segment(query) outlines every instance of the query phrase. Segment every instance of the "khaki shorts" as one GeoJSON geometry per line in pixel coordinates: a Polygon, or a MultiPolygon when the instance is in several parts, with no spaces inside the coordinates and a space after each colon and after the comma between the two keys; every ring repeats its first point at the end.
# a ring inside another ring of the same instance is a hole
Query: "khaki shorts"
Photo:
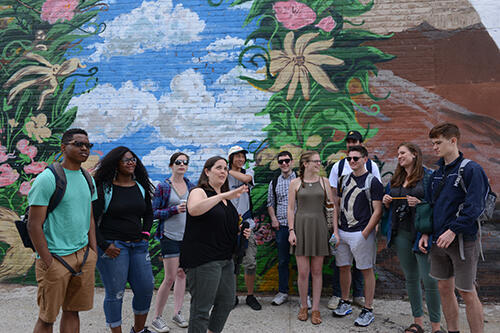
{"type": "Polygon", "coordinates": [[[249,238],[248,239],[248,246],[245,252],[245,256],[243,258],[241,266],[245,268],[245,274],[250,275],[255,275],[256,273],[256,264],[257,246],[254,235],[254,232],[252,231],[249,238]]]}
{"type": "Polygon", "coordinates": [[[456,237],[447,249],[437,247],[434,243],[430,252],[430,260],[431,266],[429,275],[437,280],[447,280],[452,277],[455,277],[455,285],[457,289],[464,291],[471,291],[475,290],[475,286],[477,267],[479,256],[479,241],[464,241],[464,252],[465,260],[460,259],[458,240],[456,237]]]}
{"type": "MultiPolygon", "coordinates": [[[[54,323],[61,308],[65,311],[86,311],[92,309],[93,303],[95,276],[95,267],[97,259],[96,253],[90,248],[87,260],[82,270],[82,274],[78,276],[72,276],[68,269],[62,265],[55,257],[49,267],[40,259],[37,259],[35,265],[36,273],[36,277],[38,285],[37,302],[40,309],[39,314],[40,320],[47,323],[54,323]]],[[[85,247],[72,254],[62,257],[74,270],[78,272],[82,263],[86,247],[85,247]]]]}

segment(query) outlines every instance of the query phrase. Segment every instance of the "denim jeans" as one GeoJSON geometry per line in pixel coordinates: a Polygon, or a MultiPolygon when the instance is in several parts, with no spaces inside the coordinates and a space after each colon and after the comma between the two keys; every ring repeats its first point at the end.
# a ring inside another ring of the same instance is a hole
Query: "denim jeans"
{"type": "Polygon", "coordinates": [[[276,233],[276,240],[278,251],[278,264],[279,286],[279,292],[283,293],[288,294],[289,290],[289,273],[290,251],[290,245],[288,239],[289,235],[289,231],[287,226],[280,226],[276,233]]]}
{"type": "Polygon", "coordinates": [[[107,242],[112,242],[120,251],[119,257],[114,258],[110,258],[98,247],[98,257],[97,266],[103,283],[105,288],[104,311],[108,326],[112,328],[121,326],[122,320],[122,304],[125,287],[128,281],[134,294],[132,304],[133,311],[135,315],[148,314],[153,293],[154,281],[147,241],[133,242],[127,242],[115,240],[107,242]]]}
{"type": "Polygon", "coordinates": [[[189,322],[188,333],[206,333],[208,329],[216,333],[221,332],[230,313],[234,305],[236,293],[236,289],[233,260],[219,260],[209,262],[194,268],[186,269],[187,283],[187,288],[191,295],[190,313],[189,322]]]}
{"type": "MultiPolygon", "coordinates": [[[[352,281],[353,297],[364,297],[363,279],[363,275],[361,271],[356,268],[356,263],[353,258],[352,277],[352,281]]],[[[332,262],[333,267],[332,282],[333,295],[341,298],[341,293],[339,273],[339,269],[336,264],[334,259],[332,262]]]]}

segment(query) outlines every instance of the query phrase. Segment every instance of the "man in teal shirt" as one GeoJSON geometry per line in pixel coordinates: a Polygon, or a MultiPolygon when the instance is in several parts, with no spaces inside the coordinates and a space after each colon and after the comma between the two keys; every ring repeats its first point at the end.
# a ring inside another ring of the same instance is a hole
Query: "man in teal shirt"
{"type": "Polygon", "coordinates": [[[61,145],[63,160],[61,164],[67,181],[65,192],[59,204],[47,216],[47,207],[56,187],[56,180],[54,174],[47,169],[37,176],[29,193],[28,200],[30,206],[28,228],[31,239],[38,255],[36,261],[36,275],[38,286],[38,294],[37,299],[40,310],[38,319],[35,325],[34,333],[52,332],[54,323],[61,308],[63,312],[60,323],[60,333],[79,332],[79,311],[86,311],[91,309],[93,305],[95,264],[97,259],[95,228],[92,214],[91,201],[97,199],[97,194],[90,191],[89,184],[81,170],[81,164],[87,160],[92,146],[89,142],[87,133],[81,129],[70,129],[63,134],[61,145]],[[62,263],[55,259],[52,255],[58,255],[76,272],[82,271],[80,275],[73,275],[62,263]],[[86,262],[84,258],[88,247],[90,247],[86,262]]]}

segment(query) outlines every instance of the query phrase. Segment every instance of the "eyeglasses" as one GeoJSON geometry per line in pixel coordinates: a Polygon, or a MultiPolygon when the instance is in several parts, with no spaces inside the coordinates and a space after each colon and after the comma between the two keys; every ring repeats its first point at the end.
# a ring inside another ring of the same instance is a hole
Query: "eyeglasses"
{"type": "Polygon", "coordinates": [[[280,164],[280,165],[284,163],[288,164],[292,161],[291,160],[290,158],[285,158],[287,159],[278,160],[278,164],[280,164]]]}
{"type": "Polygon", "coordinates": [[[94,145],[92,143],[77,141],[74,141],[66,143],[68,144],[76,146],[74,147],[82,148],[84,146],[88,149],[90,150],[94,145]]]}
{"type": "Polygon", "coordinates": [[[121,162],[124,164],[126,164],[130,162],[135,164],[137,162],[137,158],[133,157],[131,158],[125,158],[121,159],[121,162]]]}
{"type": "Polygon", "coordinates": [[[173,163],[178,166],[182,164],[184,164],[186,167],[189,163],[189,161],[187,160],[177,160],[173,163]]]}
{"type": "Polygon", "coordinates": [[[356,162],[362,157],[357,156],[351,157],[350,156],[346,157],[346,158],[349,163],[351,160],[355,160],[353,161],[356,162]]]}
{"type": "Polygon", "coordinates": [[[309,160],[308,162],[320,164],[321,162],[321,160],[309,160]]]}

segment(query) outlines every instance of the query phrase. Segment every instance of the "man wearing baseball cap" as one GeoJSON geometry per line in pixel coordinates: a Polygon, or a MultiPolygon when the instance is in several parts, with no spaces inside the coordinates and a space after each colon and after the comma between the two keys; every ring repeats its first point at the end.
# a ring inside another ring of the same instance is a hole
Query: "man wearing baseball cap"
{"type": "MultiPolygon", "coordinates": [[[[250,190],[253,186],[253,173],[243,168],[246,162],[246,154],[249,152],[240,146],[232,146],[228,152],[229,170],[228,181],[230,190],[234,189],[246,184],[250,190]]],[[[257,245],[255,241],[253,231],[248,239],[248,247],[242,262],[242,266],[245,271],[244,277],[247,290],[246,304],[250,306],[254,310],[261,310],[262,307],[253,294],[256,272],[256,263],[257,245]]],[[[250,192],[244,193],[239,197],[231,200],[232,204],[236,207],[238,213],[242,218],[242,222],[248,222],[251,230],[253,230],[255,226],[252,213],[252,206],[250,192]]],[[[235,307],[238,303],[238,298],[236,296],[235,303],[235,307]]]]}
{"type": "MultiPolygon", "coordinates": [[[[353,264],[352,275],[353,297],[353,303],[360,306],[364,306],[363,275],[353,264]]],[[[353,172],[351,168],[344,158],[334,164],[329,175],[329,181],[335,192],[336,192],[338,185],[338,181],[342,175],[348,175],[353,172]]],[[[327,305],[332,310],[336,308],[341,295],[339,276],[339,269],[333,262],[333,269],[332,284],[333,294],[327,305]]],[[[360,132],[353,130],[349,130],[345,138],[346,150],[353,146],[358,146],[363,145],[363,137],[360,132]]],[[[366,170],[371,173],[380,181],[381,181],[380,173],[377,164],[371,160],[369,158],[365,166],[366,170]]]]}

